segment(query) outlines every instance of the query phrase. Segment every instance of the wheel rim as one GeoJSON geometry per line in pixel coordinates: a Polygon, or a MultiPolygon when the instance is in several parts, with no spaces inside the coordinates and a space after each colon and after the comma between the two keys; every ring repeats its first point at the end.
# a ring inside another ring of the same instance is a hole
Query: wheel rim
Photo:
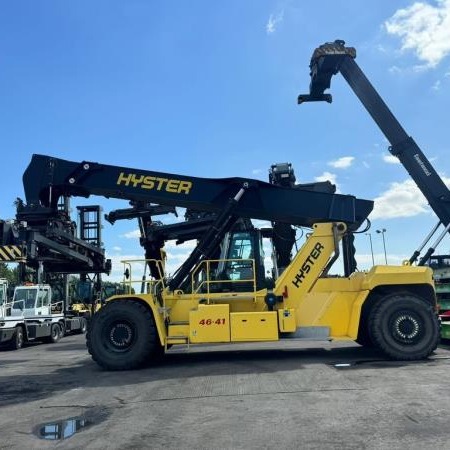
{"type": "Polygon", "coordinates": [[[52,337],[53,339],[57,339],[59,337],[60,331],[60,327],[58,325],[54,325],[52,328],[52,337]]]}
{"type": "Polygon", "coordinates": [[[112,323],[104,328],[104,341],[108,349],[120,353],[129,351],[134,344],[136,340],[136,331],[135,326],[131,323],[124,320],[120,320],[112,323]]]}
{"type": "Polygon", "coordinates": [[[21,329],[17,331],[16,340],[16,346],[19,348],[21,348],[23,344],[23,336],[22,331],[21,329]]]}
{"type": "Polygon", "coordinates": [[[423,320],[417,313],[410,311],[398,311],[392,315],[390,319],[390,328],[394,339],[399,343],[413,345],[420,342],[424,333],[424,327],[423,320]]]}

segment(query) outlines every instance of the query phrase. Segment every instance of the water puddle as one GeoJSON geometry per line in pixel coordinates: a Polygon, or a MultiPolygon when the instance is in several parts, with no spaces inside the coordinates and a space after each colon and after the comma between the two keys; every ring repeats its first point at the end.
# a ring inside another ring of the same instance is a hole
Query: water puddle
{"type": "Polygon", "coordinates": [[[93,424],[92,422],[83,418],[79,417],[75,417],[55,422],[47,423],[40,426],[38,432],[38,437],[42,439],[51,440],[63,440],[68,438],[72,436],[76,433],[89,426],[93,424]]]}
{"type": "Polygon", "coordinates": [[[336,368],[340,368],[339,369],[351,367],[353,365],[350,363],[337,363],[339,364],[334,364],[335,369],[336,368]]]}
{"type": "Polygon", "coordinates": [[[108,413],[104,410],[100,410],[90,410],[80,416],[70,417],[65,419],[53,421],[41,424],[34,428],[33,432],[38,438],[46,440],[55,440],[59,441],[67,439],[79,432],[91,426],[99,423],[106,419],[108,413]]]}
{"type": "Polygon", "coordinates": [[[335,363],[331,364],[334,368],[339,369],[347,369],[356,368],[357,366],[366,365],[368,366],[381,368],[385,367],[389,367],[394,362],[390,361],[377,359],[372,359],[374,360],[366,360],[346,362],[335,363]]]}
{"type": "Polygon", "coordinates": [[[437,363],[436,360],[445,358],[434,357],[429,359],[424,360],[410,361],[400,361],[390,360],[376,359],[355,361],[345,362],[332,363],[331,366],[337,369],[354,369],[362,367],[363,368],[368,368],[377,369],[388,368],[401,367],[411,365],[426,364],[430,364],[437,363]]]}

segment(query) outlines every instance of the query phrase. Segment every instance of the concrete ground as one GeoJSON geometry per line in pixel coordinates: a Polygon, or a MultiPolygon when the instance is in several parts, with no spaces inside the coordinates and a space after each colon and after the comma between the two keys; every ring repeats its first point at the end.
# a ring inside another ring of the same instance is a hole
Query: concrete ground
{"type": "Polygon", "coordinates": [[[104,372],[92,361],[85,349],[84,336],[68,336],[56,344],[38,344],[16,351],[0,351],[0,448],[167,448],[182,449],[217,448],[388,449],[450,449],[450,347],[440,347],[429,361],[411,363],[391,362],[354,344],[288,341],[266,344],[250,344],[183,348],[171,350],[165,362],[157,367],[131,372],[104,372]],[[42,434],[58,440],[42,439],[42,434]]]}

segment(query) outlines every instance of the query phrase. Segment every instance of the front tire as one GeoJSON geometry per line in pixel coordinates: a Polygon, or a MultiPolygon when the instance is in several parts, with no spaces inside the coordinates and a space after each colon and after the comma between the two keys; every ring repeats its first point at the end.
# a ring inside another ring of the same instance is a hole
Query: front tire
{"type": "Polygon", "coordinates": [[[382,299],[373,307],[369,319],[369,327],[370,339],[376,348],[380,350],[393,360],[417,360],[427,358],[437,347],[439,340],[439,325],[437,316],[431,304],[422,298],[411,294],[399,294],[382,299]]]}
{"type": "Polygon", "coordinates": [[[87,335],[87,344],[88,350],[94,360],[102,367],[108,370],[130,370],[139,368],[152,361],[156,361],[162,348],[159,339],[151,311],[145,306],[134,300],[120,300],[110,302],[100,309],[92,318],[87,335]]]}
{"type": "Polygon", "coordinates": [[[23,328],[20,326],[16,326],[14,334],[12,340],[10,344],[10,349],[14,350],[18,350],[22,348],[24,343],[24,341],[23,328]]]}

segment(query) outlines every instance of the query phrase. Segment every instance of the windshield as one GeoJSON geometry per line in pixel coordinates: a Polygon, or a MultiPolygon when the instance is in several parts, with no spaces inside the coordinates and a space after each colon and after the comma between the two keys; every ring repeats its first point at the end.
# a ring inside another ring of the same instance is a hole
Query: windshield
{"type": "Polygon", "coordinates": [[[254,256],[252,235],[247,232],[237,232],[232,235],[232,238],[230,243],[228,260],[229,259],[233,260],[225,262],[226,275],[228,279],[237,281],[242,280],[250,280],[254,278],[253,268],[253,264],[251,260],[254,256]]]}
{"type": "Polygon", "coordinates": [[[450,256],[448,255],[436,255],[431,257],[430,257],[428,265],[432,268],[436,269],[437,268],[450,268],[450,256]]]}
{"type": "Polygon", "coordinates": [[[35,307],[35,303],[37,294],[37,290],[33,288],[23,288],[19,289],[16,289],[14,293],[14,300],[13,298],[14,303],[13,308],[16,309],[31,309],[35,307]]]}

